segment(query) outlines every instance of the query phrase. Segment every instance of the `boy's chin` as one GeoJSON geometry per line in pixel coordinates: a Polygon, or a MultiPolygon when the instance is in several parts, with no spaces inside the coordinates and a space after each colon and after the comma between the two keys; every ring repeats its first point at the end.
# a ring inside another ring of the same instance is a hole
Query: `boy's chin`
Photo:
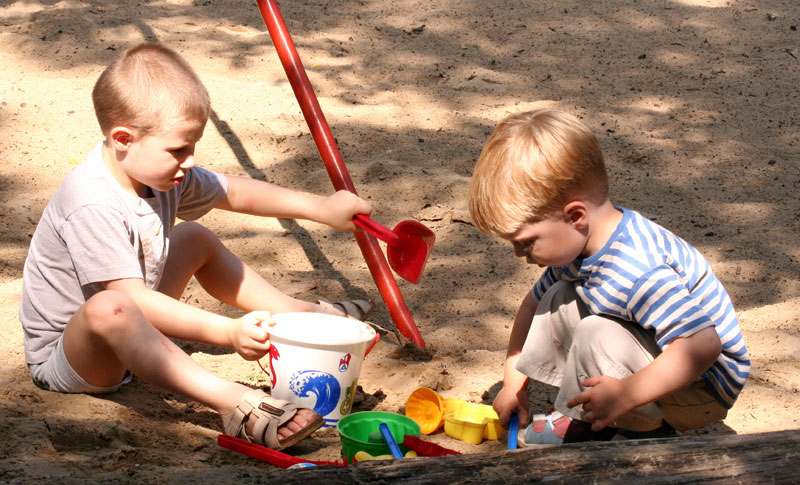
{"type": "Polygon", "coordinates": [[[535,265],[541,268],[550,267],[557,267],[566,266],[570,264],[572,260],[566,262],[554,261],[544,262],[540,261],[530,258],[526,258],[526,262],[531,265],[535,265]]]}
{"type": "Polygon", "coordinates": [[[526,257],[526,263],[531,265],[535,265],[539,267],[544,267],[548,266],[548,265],[541,263],[532,258],[528,257],[527,259],[526,257]]]}

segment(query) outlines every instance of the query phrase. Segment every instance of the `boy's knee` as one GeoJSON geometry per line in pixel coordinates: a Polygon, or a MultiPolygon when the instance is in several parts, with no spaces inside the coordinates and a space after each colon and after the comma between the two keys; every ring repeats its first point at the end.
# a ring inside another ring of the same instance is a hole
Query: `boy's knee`
{"type": "Polygon", "coordinates": [[[575,328],[574,341],[586,344],[600,341],[604,335],[604,331],[608,326],[609,321],[605,318],[594,315],[590,315],[590,316],[583,318],[575,328]]]}
{"type": "Polygon", "coordinates": [[[170,238],[170,253],[177,248],[181,248],[177,251],[184,251],[190,249],[193,251],[201,250],[201,252],[210,250],[222,245],[222,243],[214,232],[199,223],[191,221],[187,221],[176,225],[170,238]]]}
{"type": "Polygon", "coordinates": [[[87,325],[94,333],[101,334],[116,330],[119,325],[125,325],[132,318],[136,318],[142,313],[132,298],[123,292],[112,290],[106,290],[98,293],[89,298],[84,305],[82,310],[84,320],[87,325]]]}
{"type": "Polygon", "coordinates": [[[636,336],[635,332],[644,333],[644,330],[637,330],[635,325],[599,315],[592,315],[582,319],[576,328],[573,340],[573,349],[584,359],[591,360],[603,368],[619,370],[623,374],[636,372],[651,362],[659,351],[653,337],[651,342],[647,341],[644,335],[636,336]]]}
{"type": "Polygon", "coordinates": [[[196,240],[217,239],[216,235],[210,230],[204,226],[194,221],[185,221],[175,226],[172,232],[172,239],[179,238],[177,239],[196,240]]]}
{"type": "Polygon", "coordinates": [[[611,319],[596,315],[590,315],[580,320],[579,324],[575,327],[573,339],[573,345],[581,352],[593,352],[600,351],[605,354],[613,354],[621,345],[624,341],[629,340],[624,330],[619,323],[611,319]]]}

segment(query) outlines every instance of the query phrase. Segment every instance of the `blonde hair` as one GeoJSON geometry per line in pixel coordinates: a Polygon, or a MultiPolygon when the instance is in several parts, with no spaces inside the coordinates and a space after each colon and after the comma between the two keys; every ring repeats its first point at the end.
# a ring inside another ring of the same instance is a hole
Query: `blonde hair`
{"type": "Polygon", "coordinates": [[[210,100],[207,90],[191,67],[178,53],[158,44],[144,43],[124,52],[105,69],[98,79],[91,94],[97,118],[103,133],[106,137],[113,126],[123,125],[138,130],[142,136],[168,128],[167,123],[177,119],[208,120],[210,113],[210,100]]]}
{"type": "Polygon", "coordinates": [[[608,195],[608,179],[601,149],[595,136],[577,117],[555,109],[540,109],[508,116],[502,120],[483,148],[475,167],[469,190],[469,210],[476,227],[483,232],[498,235],[513,234],[523,223],[547,218],[563,208],[570,198],[578,195],[605,199],[608,195]]]}

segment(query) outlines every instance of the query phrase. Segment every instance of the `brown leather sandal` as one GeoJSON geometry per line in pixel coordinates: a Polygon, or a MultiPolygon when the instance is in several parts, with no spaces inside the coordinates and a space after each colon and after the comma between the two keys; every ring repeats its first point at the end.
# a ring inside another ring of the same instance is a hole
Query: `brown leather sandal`
{"type": "Polygon", "coordinates": [[[275,450],[281,450],[289,447],[310,435],[324,425],[324,418],[317,414],[314,420],[299,431],[281,440],[278,436],[278,429],[292,419],[300,408],[296,404],[273,398],[263,391],[257,389],[246,392],[232,414],[222,416],[224,432],[229,435],[258,443],[275,450]],[[245,426],[251,415],[257,418],[252,431],[252,435],[247,434],[245,426]]]}
{"type": "Polygon", "coordinates": [[[356,299],[352,300],[347,300],[332,302],[325,300],[318,300],[318,304],[328,311],[334,309],[343,313],[349,318],[361,321],[366,320],[371,314],[375,306],[372,301],[363,299],[356,299]]]}

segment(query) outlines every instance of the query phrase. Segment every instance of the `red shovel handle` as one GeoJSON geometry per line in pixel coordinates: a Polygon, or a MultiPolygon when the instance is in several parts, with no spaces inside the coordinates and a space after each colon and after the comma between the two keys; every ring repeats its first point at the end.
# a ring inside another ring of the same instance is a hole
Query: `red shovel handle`
{"type": "Polygon", "coordinates": [[[305,463],[311,463],[317,465],[348,466],[346,458],[340,462],[322,461],[308,460],[295,457],[266,447],[261,445],[225,434],[220,434],[217,439],[220,446],[246,455],[264,462],[284,468],[288,468],[294,464],[305,463]]]}
{"type": "Polygon", "coordinates": [[[392,231],[370,218],[370,217],[363,214],[359,214],[354,217],[353,222],[359,227],[365,230],[377,238],[385,242],[389,245],[395,245],[399,243],[400,237],[392,231]]]}
{"type": "MultiPolygon", "coordinates": [[[[327,170],[329,176],[336,190],[347,190],[357,193],[326,121],[275,0],[257,0],[258,7],[264,19],[277,52],[327,170]]],[[[415,344],[421,347],[426,346],[406,305],[384,255],[376,239],[364,232],[358,231],[355,236],[360,248],[383,299],[398,330],[415,344]]]]}

